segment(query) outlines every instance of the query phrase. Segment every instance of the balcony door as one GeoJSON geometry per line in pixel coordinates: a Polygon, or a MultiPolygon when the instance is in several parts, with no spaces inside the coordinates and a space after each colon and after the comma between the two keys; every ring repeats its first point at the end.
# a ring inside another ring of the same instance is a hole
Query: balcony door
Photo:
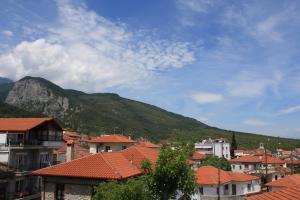
{"type": "Polygon", "coordinates": [[[25,154],[16,154],[16,169],[19,170],[24,171],[22,170],[27,170],[26,167],[27,155],[25,154]]]}
{"type": "Polygon", "coordinates": [[[236,195],[236,184],[232,184],[232,195],[236,195]]]}

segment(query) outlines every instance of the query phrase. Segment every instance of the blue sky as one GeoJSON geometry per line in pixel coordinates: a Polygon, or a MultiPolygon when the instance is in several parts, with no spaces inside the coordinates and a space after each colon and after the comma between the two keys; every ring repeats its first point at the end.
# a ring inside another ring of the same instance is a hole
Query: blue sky
{"type": "Polygon", "coordinates": [[[118,0],[58,1],[44,0],[40,1],[2,0],[0,5],[0,75],[17,80],[27,75],[44,77],[65,88],[71,88],[91,92],[115,92],[125,97],[153,104],[171,111],[195,118],[210,125],[226,129],[259,133],[277,136],[300,138],[300,59],[299,55],[300,37],[300,2],[283,0],[234,1],[212,0],[154,0],[150,1],[130,0],[122,1],[118,0]]]}

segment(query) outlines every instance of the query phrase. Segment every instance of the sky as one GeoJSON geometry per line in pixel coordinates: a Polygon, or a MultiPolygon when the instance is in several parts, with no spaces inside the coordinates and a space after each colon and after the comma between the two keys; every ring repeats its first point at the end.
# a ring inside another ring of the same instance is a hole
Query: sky
{"type": "Polygon", "coordinates": [[[49,0],[1,0],[0,5],[0,76],[18,80],[27,75],[45,78],[65,88],[72,88],[90,93],[99,92],[113,92],[127,98],[138,100],[155,105],[170,111],[194,118],[209,125],[230,130],[250,132],[283,137],[300,138],[300,11],[300,1],[284,0],[251,0],[247,1],[215,0],[143,0],[59,0],[55,1],[49,0]]]}

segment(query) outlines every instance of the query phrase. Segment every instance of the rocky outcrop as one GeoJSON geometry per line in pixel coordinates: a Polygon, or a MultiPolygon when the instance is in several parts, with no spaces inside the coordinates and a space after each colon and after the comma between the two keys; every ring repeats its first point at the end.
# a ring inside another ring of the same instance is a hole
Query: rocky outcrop
{"type": "Polygon", "coordinates": [[[54,91],[42,82],[38,80],[34,79],[23,79],[16,82],[6,98],[5,102],[11,105],[30,111],[43,113],[43,114],[57,118],[64,118],[64,117],[69,109],[70,105],[69,99],[65,96],[63,96],[58,93],[54,91]]]}

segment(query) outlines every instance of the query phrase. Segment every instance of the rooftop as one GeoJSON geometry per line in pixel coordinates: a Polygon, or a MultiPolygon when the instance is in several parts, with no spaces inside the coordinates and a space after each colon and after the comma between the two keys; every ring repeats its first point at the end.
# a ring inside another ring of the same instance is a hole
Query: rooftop
{"type": "Polygon", "coordinates": [[[255,180],[260,178],[256,176],[239,173],[235,173],[228,171],[226,171],[216,168],[212,166],[202,166],[204,167],[200,167],[196,172],[196,176],[197,182],[199,185],[218,185],[220,180],[220,184],[224,184],[232,181],[237,182],[242,182],[254,180],[255,180]],[[220,178],[219,176],[220,174],[220,178]]]}
{"type": "Polygon", "coordinates": [[[56,123],[54,119],[52,118],[0,118],[0,132],[25,132],[32,129],[45,122],[49,121],[53,121],[56,123]]]}
{"type": "Polygon", "coordinates": [[[206,158],[207,156],[206,155],[201,153],[195,152],[192,156],[192,158],[190,159],[195,160],[202,160],[206,158]]]}
{"type": "Polygon", "coordinates": [[[126,159],[139,168],[141,167],[141,162],[144,160],[149,160],[151,163],[154,167],[158,158],[159,154],[158,152],[150,148],[144,147],[137,145],[135,145],[121,151],[121,152],[126,159]]]}
{"type": "Polygon", "coordinates": [[[272,192],[268,192],[261,194],[251,196],[246,198],[246,200],[295,200],[300,199],[300,187],[298,186],[292,186],[294,187],[290,187],[282,189],[278,191],[272,192]]]}
{"type": "Polygon", "coordinates": [[[287,176],[281,179],[274,181],[271,182],[267,184],[267,186],[276,187],[289,187],[297,185],[300,187],[300,174],[296,174],[288,176],[287,176]]]}
{"type": "Polygon", "coordinates": [[[245,156],[244,156],[230,160],[230,162],[235,163],[267,163],[265,162],[272,164],[282,164],[286,163],[282,160],[271,156],[255,156],[247,155],[245,156]]]}
{"type": "Polygon", "coordinates": [[[144,147],[153,148],[160,148],[161,146],[162,145],[152,143],[148,141],[141,141],[143,142],[139,142],[139,145],[144,147]]]}
{"type": "Polygon", "coordinates": [[[56,165],[38,170],[33,172],[32,175],[47,176],[72,177],[84,178],[97,179],[125,179],[142,173],[138,168],[125,158],[121,152],[109,152],[104,153],[99,153],[87,156],[73,160],[69,162],[56,165]]]}
{"type": "Polygon", "coordinates": [[[114,135],[109,135],[95,138],[88,141],[90,143],[135,143],[135,141],[128,138],[128,137],[122,135],[118,135],[116,134],[114,135]]]}

